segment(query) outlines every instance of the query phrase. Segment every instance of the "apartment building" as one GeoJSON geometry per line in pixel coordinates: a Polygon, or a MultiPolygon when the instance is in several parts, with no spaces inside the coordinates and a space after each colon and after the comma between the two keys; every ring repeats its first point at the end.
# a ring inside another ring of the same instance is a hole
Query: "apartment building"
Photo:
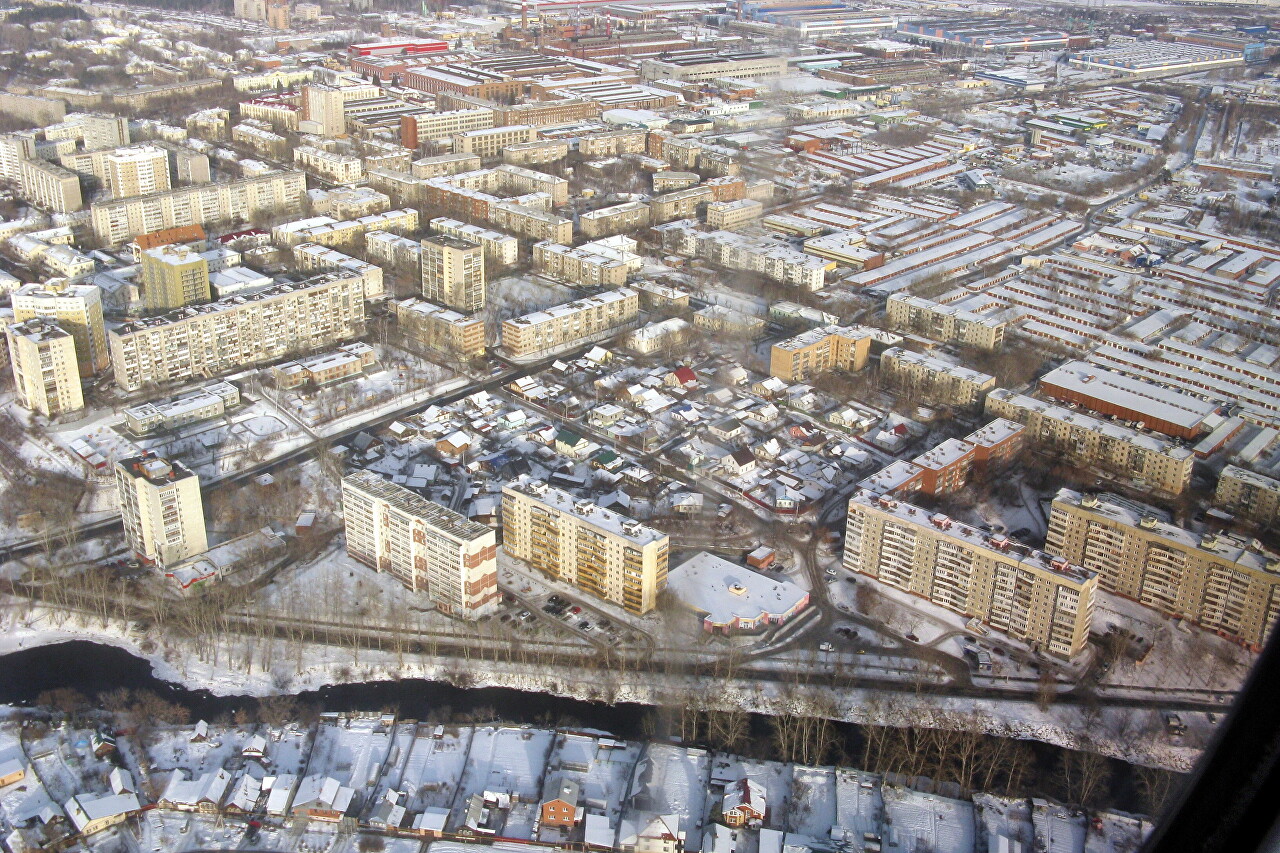
{"type": "Polygon", "coordinates": [[[835,268],[835,263],[796,250],[787,245],[764,241],[728,231],[699,232],[691,220],[679,220],[656,226],[663,237],[664,248],[688,256],[697,256],[711,263],[730,270],[747,270],[758,273],[780,283],[808,291],[818,291],[825,287],[827,270],[835,268]]]}
{"type": "Polygon", "coordinates": [[[761,202],[744,198],[730,201],[714,201],[707,204],[706,211],[706,222],[709,227],[727,230],[751,224],[763,215],[764,206],[761,202]]]}
{"type": "Polygon", "coordinates": [[[79,370],[81,376],[91,376],[104,370],[109,362],[100,289],[94,285],[70,284],[58,288],[50,284],[26,284],[10,295],[15,320],[19,322],[39,318],[53,322],[73,336],[79,370]]]}
{"type": "Polygon", "coordinates": [[[554,163],[566,159],[570,148],[568,141],[552,140],[537,140],[532,142],[511,144],[501,148],[501,157],[504,164],[526,167],[554,163]]]}
{"type": "Polygon", "coordinates": [[[512,236],[447,217],[437,217],[430,220],[429,225],[432,231],[438,234],[478,244],[483,250],[485,261],[499,267],[512,266],[518,261],[519,241],[512,236]]]}
{"type": "Polygon", "coordinates": [[[472,130],[452,135],[455,152],[475,155],[485,158],[497,157],[506,146],[533,142],[537,140],[537,128],[527,125],[512,125],[472,130]]]}
{"type": "Polygon", "coordinates": [[[518,237],[535,241],[548,240],[556,243],[567,244],[571,243],[573,238],[573,220],[529,206],[512,202],[499,202],[488,207],[488,220],[494,227],[511,233],[518,237]]]}
{"type": "Polygon", "coordinates": [[[464,359],[482,358],[486,349],[486,334],[483,320],[417,299],[407,299],[395,304],[394,310],[400,329],[405,335],[431,349],[464,359]]]}
{"type": "Polygon", "coordinates": [[[477,619],[495,611],[500,594],[497,586],[496,531],[388,481],[372,471],[359,471],[342,479],[342,499],[347,552],[353,558],[395,578],[412,591],[424,593],[441,612],[464,619],[477,619]]]}
{"type": "Polygon", "coordinates": [[[703,185],[699,185],[655,196],[649,202],[650,220],[654,225],[676,220],[697,218],[698,207],[716,200],[714,188],[703,185]]]}
{"type": "Polygon", "coordinates": [[[202,253],[189,246],[179,245],[166,245],[141,252],[141,280],[144,304],[149,312],[164,312],[180,308],[186,305],[206,302],[211,298],[210,275],[207,260],[202,253]]]}
{"type": "Polygon", "coordinates": [[[328,348],[364,334],[365,305],[361,278],[341,273],[327,273],[297,282],[284,283],[244,296],[231,296],[216,302],[190,306],[160,316],[133,321],[107,333],[115,381],[126,391],[135,391],[149,383],[159,385],[205,377],[328,348]]]}
{"type": "Polygon", "coordinates": [[[504,321],[502,328],[502,346],[513,358],[522,358],[596,340],[629,326],[636,321],[639,311],[639,299],[637,291],[627,288],[620,288],[540,311],[504,321]]]}
{"type": "Polygon", "coordinates": [[[827,326],[813,329],[774,344],[770,353],[770,374],[787,382],[799,382],[833,370],[858,371],[867,365],[873,335],[870,329],[860,326],[827,326]]]}
{"type": "Polygon", "coordinates": [[[985,410],[988,415],[1007,418],[1028,426],[1028,442],[1057,451],[1070,459],[1173,495],[1179,495],[1189,486],[1195,457],[1193,451],[1169,441],[1004,389],[996,389],[987,394],[985,410]]]}
{"type": "Polygon", "coordinates": [[[1263,549],[1257,544],[1223,534],[1196,535],[1171,523],[1167,514],[1152,507],[1109,494],[1085,495],[1063,488],[1053,500],[1046,547],[1098,574],[1102,588],[1170,615],[1186,619],[1259,650],[1280,612],[1280,556],[1263,549]]]}
{"type": "Polygon", "coordinates": [[[180,462],[166,460],[150,453],[117,461],[114,471],[126,542],[139,559],[162,568],[172,566],[209,549],[198,476],[180,462]]]}
{"type": "Polygon", "coordinates": [[[567,582],[601,599],[620,606],[631,613],[643,614],[653,610],[667,582],[669,537],[634,520],[599,507],[590,502],[536,480],[526,480],[504,486],[502,508],[503,546],[507,554],[554,578],[567,582]]]}
{"type": "Polygon", "coordinates": [[[365,232],[365,256],[369,262],[385,266],[399,266],[420,270],[421,242],[399,234],[378,229],[365,232]]]}
{"type": "Polygon", "coordinates": [[[177,226],[245,222],[260,213],[286,215],[298,213],[305,193],[305,175],[298,171],[276,171],[235,181],[180,188],[145,196],[107,201],[91,205],[91,220],[95,235],[107,246],[119,246],[136,236],[177,226]]]}
{"type": "Polygon", "coordinates": [[[881,375],[890,383],[901,391],[918,393],[930,404],[964,408],[981,406],[985,394],[995,387],[995,377],[941,359],[892,346],[882,354],[880,361],[881,375]]]}
{"type": "Polygon", "coordinates": [[[972,617],[1035,648],[1068,660],[1083,651],[1089,638],[1098,576],[1066,559],[1022,546],[1001,535],[986,534],[941,514],[860,489],[849,501],[843,567],[967,616],[972,617]]]}
{"type": "Polygon", "coordinates": [[[330,248],[313,243],[303,243],[293,248],[295,267],[298,271],[309,272],[324,270],[334,270],[359,277],[363,285],[364,297],[369,300],[377,299],[385,295],[384,272],[381,267],[330,248]]]}
{"type": "Polygon", "coordinates": [[[1003,344],[1007,322],[915,296],[904,294],[893,294],[888,299],[886,308],[888,322],[895,328],[947,343],[956,343],[987,351],[998,351],[1003,344]]]}
{"type": "Polygon", "coordinates": [[[140,145],[115,149],[104,157],[105,182],[115,200],[152,194],[171,190],[171,181],[169,167],[169,153],[164,149],[154,145],[140,145]]]}
{"type": "Polygon", "coordinates": [[[76,173],[53,163],[40,159],[29,159],[20,161],[19,191],[24,199],[39,208],[55,213],[73,213],[84,205],[79,177],[76,173]]]}
{"type": "Polygon", "coordinates": [[[592,240],[647,228],[650,221],[649,207],[645,202],[632,201],[598,209],[581,214],[579,218],[579,226],[583,237],[592,240]]]}
{"type": "Polygon", "coordinates": [[[619,235],[572,247],[546,241],[535,244],[533,248],[534,269],[547,275],[582,286],[607,286],[614,287],[624,285],[631,274],[640,270],[643,262],[636,252],[637,244],[635,240],[619,235]]]}
{"type": "Polygon", "coordinates": [[[10,363],[14,378],[18,403],[25,408],[51,418],[82,409],[84,405],[73,335],[41,317],[8,326],[6,330],[10,363]]]}
{"type": "Polygon", "coordinates": [[[293,162],[299,167],[325,180],[338,184],[353,184],[361,180],[364,174],[363,163],[359,157],[327,151],[304,145],[293,149],[293,162]]]}
{"type": "Polygon", "coordinates": [[[441,234],[422,239],[421,263],[422,291],[425,298],[453,309],[468,313],[480,310],[486,302],[486,280],[483,247],[477,243],[441,234]]]}
{"type": "Polygon", "coordinates": [[[1280,481],[1234,465],[1227,465],[1220,474],[1214,500],[1215,504],[1238,518],[1262,525],[1270,525],[1280,521],[1280,481]]]}
{"type": "Polygon", "coordinates": [[[301,122],[311,122],[314,132],[329,138],[344,136],[346,132],[345,110],[346,96],[340,88],[321,84],[310,83],[302,87],[302,106],[301,122]]]}
{"type": "Polygon", "coordinates": [[[411,166],[411,175],[416,178],[426,178],[443,177],[464,172],[479,170],[483,164],[481,158],[473,154],[451,153],[414,160],[411,166]]]}
{"type": "Polygon", "coordinates": [[[219,417],[240,403],[239,390],[229,382],[214,382],[195,390],[181,394],[171,399],[157,402],[148,402],[128,407],[123,410],[126,428],[135,435],[141,436],[163,430],[173,430],[185,425],[219,417]]]}
{"type": "Polygon", "coordinates": [[[578,138],[577,150],[585,158],[620,156],[626,154],[642,154],[646,151],[647,131],[643,129],[627,129],[623,130],[587,134],[578,138]]]}

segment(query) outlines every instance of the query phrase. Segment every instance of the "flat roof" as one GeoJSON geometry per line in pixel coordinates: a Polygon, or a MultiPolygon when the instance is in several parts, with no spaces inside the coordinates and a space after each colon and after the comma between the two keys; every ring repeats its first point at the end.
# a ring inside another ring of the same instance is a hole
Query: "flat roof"
{"type": "Polygon", "coordinates": [[[1165,388],[1155,383],[1129,377],[1083,361],[1072,361],[1045,374],[1040,380],[1041,391],[1052,397],[1055,389],[1096,399],[1131,411],[1144,413],[1156,419],[1189,429],[1196,428],[1218,408],[1213,404],[1173,389],[1165,388]]]}
{"type": "Polygon", "coordinates": [[[439,532],[461,541],[473,541],[493,532],[489,527],[470,520],[456,512],[418,495],[408,489],[390,482],[377,473],[365,470],[353,473],[344,478],[343,483],[366,493],[406,513],[422,520],[439,532]]]}
{"type": "Polygon", "coordinates": [[[789,581],[771,578],[706,552],[701,552],[668,572],[668,583],[671,590],[685,603],[706,615],[707,620],[718,625],[731,625],[737,620],[758,621],[765,617],[787,615],[807,600],[809,594],[807,590],[789,581]]]}

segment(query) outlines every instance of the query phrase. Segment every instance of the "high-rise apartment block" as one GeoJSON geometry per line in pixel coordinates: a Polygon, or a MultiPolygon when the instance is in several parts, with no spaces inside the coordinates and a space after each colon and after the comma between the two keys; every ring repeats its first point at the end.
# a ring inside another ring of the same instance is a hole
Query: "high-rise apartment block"
{"type": "Polygon", "coordinates": [[[643,615],[653,609],[667,581],[669,537],[632,519],[617,514],[536,480],[507,484],[502,493],[503,546],[507,553],[548,575],[567,582],[603,600],[622,606],[626,611],[643,615]]]}
{"type": "Polygon", "coordinates": [[[306,84],[302,90],[302,120],[315,123],[317,132],[326,137],[336,137],[344,135],[346,131],[345,114],[346,98],[341,89],[321,84],[306,84]]]}
{"type": "Polygon", "coordinates": [[[38,318],[7,326],[7,334],[10,360],[19,404],[48,417],[54,417],[83,408],[83,399],[74,338],[71,334],[45,319],[38,318]]]}
{"type": "Polygon", "coordinates": [[[148,312],[164,312],[180,308],[186,305],[206,302],[211,298],[210,280],[207,260],[200,252],[190,247],[181,245],[167,245],[141,252],[141,279],[144,303],[148,312]]]}
{"type": "Polygon", "coordinates": [[[118,246],[139,235],[179,226],[243,222],[260,213],[295,215],[300,211],[301,200],[305,195],[305,174],[299,171],[273,171],[254,177],[228,182],[185,187],[143,196],[113,200],[90,205],[94,234],[107,246],[118,246]]]}
{"type": "Polygon", "coordinates": [[[22,197],[37,207],[55,213],[70,213],[78,210],[84,204],[79,177],[76,173],[56,164],[40,159],[30,159],[21,161],[19,186],[22,197]]]}
{"type": "Polygon", "coordinates": [[[100,289],[94,285],[72,284],[57,289],[48,285],[28,284],[15,291],[11,297],[15,319],[19,321],[41,318],[55,322],[62,329],[70,333],[74,340],[79,374],[86,377],[100,372],[108,366],[109,360],[100,289]]]}
{"type": "Polygon", "coordinates": [[[208,550],[199,480],[196,474],[178,462],[171,462],[151,454],[119,460],[115,467],[117,492],[127,544],[140,559],[164,568],[208,550]]]}
{"type": "Polygon", "coordinates": [[[485,306],[486,286],[483,248],[480,244],[450,236],[436,235],[422,240],[421,265],[423,294],[425,298],[462,312],[474,312],[485,306]]]}
{"type": "Polygon", "coordinates": [[[169,154],[165,149],[152,145],[140,145],[117,149],[105,157],[106,183],[115,199],[121,199],[171,190],[169,166],[169,154]]]}
{"type": "Polygon", "coordinates": [[[1198,535],[1170,523],[1168,515],[1152,507],[1112,495],[1086,495],[1064,488],[1053,500],[1046,547],[1098,574],[1102,588],[1176,617],[1185,619],[1259,649],[1280,613],[1280,557],[1256,544],[1223,534],[1198,535]]]}
{"type": "Polygon", "coordinates": [[[975,618],[1036,648],[1067,659],[1084,650],[1091,624],[1098,576],[1065,559],[1022,546],[1001,535],[988,534],[955,521],[945,515],[860,489],[849,501],[843,566],[956,612],[975,618]]]}
{"type": "Polygon", "coordinates": [[[408,588],[428,595],[442,613],[473,620],[492,612],[498,603],[496,531],[429,500],[370,471],[360,471],[347,476],[342,482],[342,497],[348,555],[382,572],[389,572],[408,588]]]}
{"type": "Polygon", "coordinates": [[[219,373],[326,349],[364,334],[365,307],[362,278],[341,273],[327,273],[296,283],[281,284],[244,296],[236,295],[216,302],[187,307],[159,316],[130,322],[108,332],[108,341],[116,383],[126,390],[136,390],[149,383],[162,384],[215,376],[219,373]]]}

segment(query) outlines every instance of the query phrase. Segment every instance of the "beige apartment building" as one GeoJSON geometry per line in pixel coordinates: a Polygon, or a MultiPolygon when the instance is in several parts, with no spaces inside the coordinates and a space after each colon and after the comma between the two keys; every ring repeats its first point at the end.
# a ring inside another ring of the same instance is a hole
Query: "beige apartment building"
{"type": "Polygon", "coordinates": [[[710,186],[699,185],[653,197],[649,202],[650,222],[656,225],[676,220],[696,218],[699,205],[715,201],[715,190],[710,186]]]}
{"type": "Polygon", "coordinates": [[[639,312],[639,300],[637,291],[627,288],[620,288],[505,321],[502,327],[502,345],[513,358],[521,358],[589,342],[635,323],[639,312]]]}
{"type": "Polygon", "coordinates": [[[50,418],[80,410],[84,405],[73,335],[41,317],[7,326],[8,349],[18,403],[24,407],[50,418]]]}
{"type": "Polygon", "coordinates": [[[986,393],[995,387],[995,377],[943,360],[897,347],[891,347],[882,353],[880,361],[881,375],[893,386],[901,391],[919,393],[925,401],[933,405],[944,405],[962,408],[980,406],[986,393]]]}
{"type": "Polygon", "coordinates": [[[334,249],[314,243],[303,243],[292,248],[296,270],[306,272],[324,270],[335,270],[359,277],[363,284],[365,298],[369,300],[377,299],[385,294],[384,271],[381,267],[338,251],[334,249]]]}
{"type": "Polygon", "coordinates": [[[873,335],[871,330],[861,326],[828,326],[812,329],[771,346],[770,361],[770,374],[788,382],[805,381],[814,376],[834,370],[859,371],[867,365],[873,335]]]}
{"type": "Polygon", "coordinates": [[[476,312],[484,306],[486,298],[486,281],[483,249],[480,244],[444,235],[437,235],[421,240],[422,293],[426,299],[463,312],[476,312]]]}
{"type": "Polygon", "coordinates": [[[502,504],[503,546],[507,554],[554,578],[566,581],[602,600],[621,606],[630,613],[643,614],[653,610],[667,581],[669,537],[634,520],[598,507],[593,503],[534,480],[505,485],[502,504]]]}
{"type": "Polygon", "coordinates": [[[847,570],[863,574],[963,615],[970,616],[1029,645],[1062,658],[1071,658],[1085,649],[1092,621],[1098,575],[1064,559],[1020,545],[1003,536],[987,534],[937,513],[860,489],[849,501],[843,565],[847,570]]]}
{"type": "Polygon", "coordinates": [[[633,201],[598,209],[581,214],[579,218],[579,226],[584,237],[591,240],[645,228],[649,225],[650,216],[648,203],[633,201]]]}
{"type": "Polygon", "coordinates": [[[999,350],[1003,344],[1007,322],[960,309],[909,294],[893,294],[888,299],[886,308],[888,321],[894,328],[927,337],[945,343],[957,343],[987,351],[999,350]]]}
{"type": "Polygon", "coordinates": [[[483,248],[485,261],[498,267],[513,266],[519,259],[519,242],[515,237],[468,223],[446,217],[437,217],[430,220],[429,225],[431,229],[435,233],[478,244],[483,248]]]}
{"type": "Polygon", "coordinates": [[[450,354],[463,359],[482,358],[486,349],[485,325],[482,319],[417,299],[407,299],[395,304],[395,315],[401,331],[410,338],[433,350],[450,354]]]}
{"type": "Polygon", "coordinates": [[[1280,481],[1234,465],[1227,465],[1220,474],[1214,500],[1216,505],[1239,518],[1262,525],[1270,525],[1280,521],[1280,481]]]}
{"type": "Polygon", "coordinates": [[[28,284],[20,288],[10,296],[15,319],[20,322],[40,317],[53,322],[73,337],[76,351],[78,370],[83,378],[103,371],[109,365],[109,359],[100,289],[94,285],[71,284],[58,289],[48,285],[28,284]]]}
{"type": "Polygon", "coordinates": [[[480,157],[474,154],[456,153],[450,153],[414,160],[411,166],[411,175],[416,178],[427,178],[444,177],[464,172],[479,170],[483,164],[480,157]]]}
{"type": "Polygon", "coordinates": [[[353,558],[395,578],[412,591],[425,593],[441,612],[464,619],[476,619],[493,612],[498,604],[496,531],[429,500],[370,471],[360,471],[347,476],[342,483],[342,500],[347,552],[353,558]]]}
{"type": "Polygon", "coordinates": [[[544,274],[583,286],[605,286],[616,287],[625,284],[630,274],[640,271],[643,261],[636,251],[637,241],[620,235],[572,247],[546,241],[535,244],[533,248],[534,269],[544,274]]]}
{"type": "Polygon", "coordinates": [[[151,454],[116,461],[115,470],[117,493],[127,543],[140,560],[162,567],[171,566],[207,550],[208,544],[198,476],[180,462],[172,462],[151,454]]]}
{"type": "Polygon", "coordinates": [[[184,308],[164,315],[133,321],[107,333],[115,381],[126,391],[135,391],[150,383],[158,385],[216,376],[220,373],[330,348],[364,334],[365,308],[362,279],[342,273],[325,273],[297,283],[280,284],[254,293],[184,308]]]}
{"type": "Polygon", "coordinates": [[[72,213],[84,206],[79,176],[75,173],[56,164],[40,159],[30,159],[20,161],[19,190],[24,199],[39,208],[55,213],[72,213]]]}
{"type": "Polygon", "coordinates": [[[764,206],[761,202],[745,198],[730,201],[717,201],[709,202],[706,207],[707,225],[712,228],[729,230],[750,224],[763,216],[764,206]]]}
{"type": "Polygon", "coordinates": [[[338,184],[353,184],[361,180],[364,174],[363,163],[359,157],[327,151],[309,146],[299,146],[293,150],[293,159],[297,166],[325,180],[338,184]]]}
{"type": "Polygon", "coordinates": [[[579,138],[577,147],[580,154],[585,158],[620,156],[626,154],[643,154],[646,149],[648,132],[643,129],[628,129],[583,135],[579,138]]]}
{"type": "Polygon", "coordinates": [[[473,154],[485,158],[498,157],[504,147],[537,141],[537,128],[527,125],[510,125],[472,130],[452,135],[455,153],[473,154]]]}
{"type": "Polygon", "coordinates": [[[153,194],[170,190],[169,154],[165,149],[152,145],[141,145],[116,149],[104,157],[105,181],[114,199],[120,199],[153,194]]]}
{"type": "Polygon", "coordinates": [[[488,213],[489,222],[497,228],[507,231],[519,237],[535,241],[546,240],[563,244],[571,244],[573,237],[573,224],[571,220],[546,211],[512,202],[500,202],[489,206],[488,213]]]}
{"type": "Polygon", "coordinates": [[[1189,486],[1195,458],[1192,450],[1110,421],[1104,421],[1070,409],[1015,393],[1007,389],[995,389],[986,396],[985,414],[1017,421],[1028,427],[1028,441],[1056,451],[1071,459],[1173,495],[1181,494],[1189,486]]]}
{"type": "Polygon", "coordinates": [[[1257,649],[1262,646],[1280,611],[1280,557],[1244,539],[1213,533],[1198,535],[1170,523],[1168,515],[1152,507],[1112,495],[1085,495],[1063,488],[1053,501],[1046,547],[1097,573],[1104,589],[1176,617],[1186,619],[1257,649]]]}
{"type": "Polygon", "coordinates": [[[95,235],[107,246],[119,246],[136,236],[179,226],[245,222],[260,213],[295,215],[299,212],[301,199],[305,196],[305,175],[299,171],[277,171],[236,181],[179,188],[150,195],[91,204],[91,219],[95,235]]]}
{"type": "Polygon", "coordinates": [[[210,279],[207,260],[200,252],[188,246],[175,244],[162,246],[141,252],[141,280],[144,303],[148,312],[156,313],[174,310],[186,305],[207,302],[211,297],[210,279]]]}
{"type": "Polygon", "coordinates": [[[565,159],[569,152],[569,142],[559,140],[537,140],[532,142],[511,144],[501,148],[501,157],[504,164],[526,167],[554,163],[565,159]]]}

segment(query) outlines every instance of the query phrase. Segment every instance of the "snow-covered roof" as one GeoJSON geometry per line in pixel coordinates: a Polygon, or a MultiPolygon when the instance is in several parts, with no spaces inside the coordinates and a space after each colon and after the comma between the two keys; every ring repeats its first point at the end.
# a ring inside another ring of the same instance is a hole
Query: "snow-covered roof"
{"type": "Polygon", "coordinates": [[[678,597],[688,605],[705,614],[708,621],[717,626],[731,626],[740,620],[754,623],[763,618],[789,615],[808,600],[808,592],[792,582],[774,579],[737,565],[707,552],[702,551],[670,572],[669,585],[678,597]]]}

